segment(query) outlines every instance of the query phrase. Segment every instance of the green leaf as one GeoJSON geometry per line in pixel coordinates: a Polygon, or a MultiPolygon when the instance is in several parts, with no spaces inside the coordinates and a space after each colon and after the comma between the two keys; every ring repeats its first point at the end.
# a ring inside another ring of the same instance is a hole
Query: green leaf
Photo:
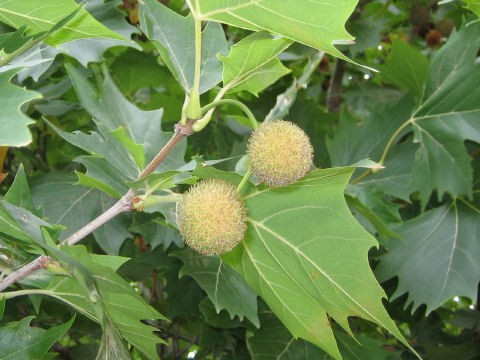
{"type": "Polygon", "coordinates": [[[90,134],[85,134],[80,131],[76,131],[72,133],[65,132],[46,120],[47,122],[57,134],[70,143],[92,154],[100,156],[106,159],[111,166],[119,170],[123,180],[135,180],[140,172],[140,170],[133,157],[123,145],[107,128],[100,124],[97,127],[100,132],[90,132],[90,134]]]}
{"type": "Polygon", "coordinates": [[[0,146],[11,146],[18,147],[28,145],[32,140],[31,134],[27,126],[34,123],[32,119],[23,114],[19,107],[32,100],[40,98],[43,96],[36,92],[24,89],[14,85],[10,81],[21,69],[15,69],[0,73],[0,106],[2,113],[0,116],[0,146]]]}
{"type": "Polygon", "coordinates": [[[44,243],[43,237],[40,228],[41,225],[47,227],[51,225],[24,209],[8,203],[4,199],[0,203],[0,233],[4,234],[31,244],[33,243],[42,244],[44,243]]]}
{"type": "Polygon", "coordinates": [[[151,245],[152,250],[161,245],[164,250],[168,249],[172,243],[180,248],[184,246],[183,241],[178,231],[174,228],[168,225],[156,214],[137,213],[134,216],[133,224],[127,229],[132,233],[139,234],[144,237],[147,243],[151,245]]]}
{"type": "MultiPolygon", "coordinates": [[[[271,359],[286,360],[329,360],[332,358],[321,350],[313,345],[303,340],[295,339],[281,323],[272,311],[264,305],[260,307],[259,315],[262,327],[247,334],[247,346],[253,360],[267,360],[271,359]]],[[[336,331],[336,336],[341,354],[344,360],[357,360],[361,359],[378,360],[387,360],[400,359],[401,353],[397,352],[395,353],[382,348],[384,344],[380,341],[364,336],[356,335],[355,339],[340,331],[336,331]]]]}
{"type": "Polygon", "coordinates": [[[265,32],[259,32],[248,36],[232,47],[228,56],[218,56],[224,65],[223,74],[223,87],[233,92],[247,90],[257,96],[259,92],[263,90],[290,72],[276,57],[293,43],[285,38],[273,39],[271,35],[265,32]]]}
{"type": "Polygon", "coordinates": [[[477,54],[480,44],[480,24],[472,24],[451,35],[446,45],[436,53],[431,63],[421,104],[410,119],[414,130],[415,137],[414,142],[419,143],[420,147],[416,154],[415,163],[412,172],[412,179],[420,193],[422,203],[426,204],[433,190],[437,189],[438,198],[448,191],[454,195],[461,195],[472,196],[473,172],[471,166],[472,161],[465,148],[464,141],[469,140],[480,143],[480,106],[478,100],[480,96],[480,65],[476,60],[477,54]]]}
{"type": "Polygon", "coordinates": [[[335,44],[349,44],[354,39],[345,29],[345,23],[351,15],[357,4],[358,0],[348,0],[340,2],[336,0],[293,2],[289,0],[235,0],[226,2],[222,0],[203,0],[198,2],[198,8],[193,11],[195,16],[202,20],[212,20],[255,31],[265,30],[318,49],[323,50],[332,55],[349,61],[341,52],[334,47],[335,44]]]}
{"type": "Polygon", "coordinates": [[[368,251],[378,243],[353,218],[344,200],[344,189],[352,174],[354,168],[337,168],[313,171],[298,183],[284,188],[259,190],[245,196],[248,215],[248,228],[244,242],[222,258],[245,278],[247,282],[267,303],[272,310],[295,337],[300,337],[319,346],[336,359],[341,359],[327,313],[350,334],[348,316],[358,316],[376,323],[389,331],[407,346],[409,346],[381,303],[385,294],[373,275],[368,262],[368,251]]]}
{"type": "MultiPolygon", "coordinates": [[[[1,20],[7,24],[15,28],[19,28],[26,25],[29,32],[34,34],[47,31],[56,24],[59,18],[62,18],[73,12],[79,5],[73,0],[44,0],[41,7],[36,0],[11,1],[7,0],[0,0],[0,12],[1,20]]],[[[110,30],[96,20],[86,11],[82,9],[68,24],[58,31],[48,37],[46,42],[51,45],[56,45],[77,39],[86,38],[104,37],[123,40],[124,38],[110,30]]]]}
{"type": "Polygon", "coordinates": [[[230,315],[232,320],[237,315],[242,321],[245,316],[256,326],[260,326],[257,314],[257,296],[239,275],[229,266],[223,262],[220,258],[204,256],[197,254],[192,249],[184,249],[186,250],[174,252],[173,256],[180,258],[184,264],[179,273],[180,277],[186,275],[191,277],[206,291],[218,314],[221,310],[226,309],[230,315]]]}
{"type": "Polygon", "coordinates": [[[480,1],[478,0],[460,0],[467,5],[464,6],[469,9],[475,13],[479,18],[480,16],[480,1]]]}
{"type": "Polygon", "coordinates": [[[393,147],[385,163],[385,169],[384,169],[372,176],[367,177],[358,183],[360,185],[374,188],[378,191],[394,196],[407,202],[411,202],[410,196],[416,189],[414,185],[411,181],[411,170],[414,162],[415,154],[419,147],[406,141],[393,147]]]}
{"type": "Polygon", "coordinates": [[[5,308],[6,300],[4,296],[1,296],[0,301],[0,320],[2,320],[4,313],[5,308]]]}
{"type": "Polygon", "coordinates": [[[410,115],[414,105],[412,100],[408,95],[399,101],[389,105],[379,111],[375,111],[367,118],[361,122],[346,110],[342,111],[339,125],[335,130],[333,139],[327,138],[327,146],[333,166],[348,166],[366,158],[370,158],[374,160],[379,160],[391,136],[395,131],[410,115]]]}
{"type": "Polygon", "coordinates": [[[34,316],[28,316],[17,322],[11,322],[0,328],[0,348],[1,350],[0,359],[5,360],[33,360],[42,359],[53,345],[60,340],[72,325],[75,319],[75,316],[65,324],[54,326],[46,330],[29,326],[34,316]]]}
{"type": "MultiPolygon", "coordinates": [[[[141,110],[125,98],[114,83],[107,71],[103,71],[103,79],[100,79],[100,88],[98,92],[88,81],[81,70],[69,64],[66,67],[81,103],[86,110],[92,115],[97,124],[104,125],[110,132],[120,127],[125,127],[127,134],[135,144],[142,144],[144,148],[146,163],[150,162],[158,152],[168,141],[172,134],[168,132],[163,132],[161,126],[161,121],[164,110],[145,111],[141,110]]],[[[181,141],[158,168],[158,172],[169,170],[175,170],[184,165],[184,156],[186,145],[186,141],[181,141]]],[[[116,167],[118,170],[122,167],[116,167]]]]}
{"type": "Polygon", "coordinates": [[[13,183],[6,194],[4,200],[9,203],[25,209],[29,211],[38,216],[40,215],[33,202],[25,172],[23,165],[20,165],[13,183]]]}
{"type": "Polygon", "coordinates": [[[416,48],[409,44],[400,40],[393,40],[391,48],[391,53],[384,65],[379,66],[380,74],[385,80],[402,89],[409,91],[418,98],[422,95],[424,84],[426,79],[429,62],[428,58],[416,48]]]}
{"type": "Polygon", "coordinates": [[[128,191],[128,187],[125,183],[126,178],[125,177],[120,170],[111,165],[107,159],[96,156],[80,156],[75,158],[75,162],[84,165],[87,170],[86,175],[76,171],[78,178],[78,184],[96,188],[112,196],[119,198],[128,191]]]}
{"type": "Polygon", "coordinates": [[[143,169],[145,162],[145,156],[143,148],[143,145],[137,144],[133,142],[131,138],[128,137],[125,127],[119,127],[118,129],[111,131],[112,135],[121,143],[130,154],[133,158],[140,169],[143,169]]]}
{"type": "Polygon", "coordinates": [[[412,312],[422,304],[426,304],[428,313],[436,309],[455,296],[465,296],[472,299],[476,299],[478,280],[480,276],[480,266],[477,260],[480,249],[478,239],[480,235],[480,211],[462,200],[456,200],[450,204],[428,211],[416,218],[408,221],[393,229],[401,235],[404,240],[397,240],[391,244],[390,251],[382,257],[376,272],[380,280],[385,280],[395,276],[399,277],[399,283],[395,293],[396,297],[408,292],[410,302],[413,302],[412,312]]]}
{"type": "Polygon", "coordinates": [[[285,360],[327,360],[331,359],[328,355],[319,348],[303,340],[295,338],[282,324],[275,315],[269,308],[262,303],[259,310],[259,316],[261,323],[261,328],[247,333],[247,346],[252,360],[268,360],[272,359],[285,360]]]}
{"type": "Polygon", "coordinates": [[[208,297],[205,297],[199,305],[199,309],[203,316],[206,323],[210,326],[217,328],[226,329],[230,329],[237,328],[242,326],[242,321],[237,317],[231,318],[227,311],[222,309],[218,314],[214,304],[210,301],[208,297]]]}
{"type": "MultiPolygon", "coordinates": [[[[122,257],[117,261],[104,262],[105,257],[89,254],[84,246],[62,246],[62,251],[85,267],[94,280],[96,288],[101,299],[106,314],[122,337],[142,352],[150,359],[158,359],[156,344],[164,341],[153,333],[157,328],[142,323],[142,320],[157,319],[165,319],[160,313],[146,303],[124,279],[115,272],[117,266],[126,260],[122,257]]],[[[62,276],[55,276],[47,287],[43,289],[31,289],[6,293],[7,299],[22,295],[33,294],[50,296],[72,307],[78,312],[95,321],[99,322],[95,308],[98,304],[94,303],[80,286],[76,279],[62,276]]]]}
{"type": "MultiPolygon", "coordinates": [[[[36,205],[41,207],[44,216],[48,218],[50,222],[63,225],[67,228],[62,231],[60,238],[63,240],[92,220],[101,213],[108,209],[116,200],[97,190],[83,186],[75,185],[75,178],[72,174],[58,173],[53,173],[40,176],[33,179],[31,189],[33,198],[36,205]]],[[[122,244],[129,235],[127,231],[129,215],[123,214],[111,220],[95,231],[93,235],[102,249],[108,254],[117,255],[122,244]]]]}
{"type": "MultiPolygon", "coordinates": [[[[166,64],[186,91],[190,92],[193,87],[195,71],[195,28],[192,16],[183,17],[162,4],[154,0],[145,0],[140,5],[140,27],[150,40],[154,40],[166,64]]],[[[209,22],[202,33],[202,69],[199,93],[203,93],[214,87],[221,81],[222,65],[217,58],[218,53],[225,54],[228,50],[228,45],[221,25],[209,22]]]]}

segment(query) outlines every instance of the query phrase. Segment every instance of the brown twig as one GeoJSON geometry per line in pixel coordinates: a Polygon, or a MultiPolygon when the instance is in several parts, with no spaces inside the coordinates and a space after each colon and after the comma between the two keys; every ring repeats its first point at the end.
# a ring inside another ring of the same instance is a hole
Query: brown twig
{"type": "MultiPolygon", "coordinates": [[[[71,245],[76,244],[101,226],[121,213],[133,210],[132,202],[136,194],[131,188],[121,199],[110,208],[86,225],[66,239],[62,242],[71,245]]],[[[174,134],[168,142],[160,151],[140,175],[137,179],[141,179],[152,173],[182,139],[193,134],[192,126],[193,122],[189,121],[186,125],[176,125],[174,134]]],[[[2,291],[36,270],[43,269],[51,262],[50,258],[46,256],[41,256],[8,276],[0,282],[0,291],[2,291]]]]}
{"type": "Polygon", "coordinates": [[[0,281],[0,293],[4,290],[15,283],[24,278],[33,272],[41,269],[45,269],[52,260],[47,256],[43,255],[33,261],[22,267],[18,270],[7,276],[7,277],[0,281]]]}
{"type": "Polygon", "coordinates": [[[328,92],[327,101],[327,108],[328,112],[337,112],[339,111],[342,100],[341,96],[342,92],[342,84],[343,78],[346,68],[346,64],[344,60],[338,59],[336,64],[332,78],[330,84],[328,92]]]}

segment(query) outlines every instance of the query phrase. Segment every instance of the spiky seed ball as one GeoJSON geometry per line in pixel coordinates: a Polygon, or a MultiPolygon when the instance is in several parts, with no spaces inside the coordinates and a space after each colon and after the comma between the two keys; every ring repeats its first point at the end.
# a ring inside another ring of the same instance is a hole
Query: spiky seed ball
{"type": "Polygon", "coordinates": [[[279,187],[288,185],[294,183],[303,177],[309,170],[312,165],[313,149],[308,137],[302,129],[295,124],[284,120],[275,120],[262,123],[257,130],[252,133],[247,148],[247,152],[250,158],[250,163],[253,175],[260,181],[270,186],[279,187]]]}
{"type": "Polygon", "coordinates": [[[246,213],[243,201],[239,197],[234,186],[229,183],[216,179],[209,179],[198,183],[192,187],[184,194],[182,199],[177,205],[177,223],[181,234],[187,245],[191,247],[199,253],[210,256],[223,254],[231,250],[243,239],[246,229],[246,213]]]}

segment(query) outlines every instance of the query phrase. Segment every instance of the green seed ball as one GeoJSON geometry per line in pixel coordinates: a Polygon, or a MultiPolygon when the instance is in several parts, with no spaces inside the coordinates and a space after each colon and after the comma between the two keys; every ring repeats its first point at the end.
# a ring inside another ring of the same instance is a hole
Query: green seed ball
{"type": "Polygon", "coordinates": [[[235,187],[231,184],[217,179],[209,179],[198,183],[190,188],[183,196],[182,200],[177,205],[177,225],[186,244],[201,254],[209,256],[227,253],[243,240],[246,229],[246,213],[243,201],[239,197],[235,187]]]}
{"type": "Polygon", "coordinates": [[[262,123],[257,130],[252,133],[247,148],[247,152],[250,158],[250,164],[253,175],[261,182],[265,182],[268,186],[279,187],[286,186],[294,183],[306,175],[312,166],[313,150],[312,146],[308,137],[302,129],[295,124],[284,120],[275,120],[262,123]]]}

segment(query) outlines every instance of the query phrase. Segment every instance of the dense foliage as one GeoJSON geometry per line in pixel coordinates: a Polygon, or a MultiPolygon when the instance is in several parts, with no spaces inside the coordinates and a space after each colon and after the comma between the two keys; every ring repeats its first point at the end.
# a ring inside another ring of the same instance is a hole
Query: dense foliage
{"type": "Polygon", "coordinates": [[[390,0],[89,0],[0,0],[0,291],[0,359],[276,359],[480,360],[480,52],[480,1],[390,0]],[[202,255],[185,245],[179,227],[187,241],[206,254],[221,253],[216,243],[197,243],[198,238],[229,237],[228,252],[219,256],[202,255]],[[269,137],[263,121],[281,125],[279,135],[269,137]],[[185,199],[178,223],[175,212],[180,199],[185,199]],[[298,132],[303,144],[288,148],[298,132]],[[208,187],[186,193],[190,187],[204,183],[208,187]],[[311,170],[311,147],[300,128],[308,135],[314,152],[311,170]],[[86,224],[97,218],[98,229],[86,224]],[[221,217],[215,210],[221,204],[221,217]]]}

